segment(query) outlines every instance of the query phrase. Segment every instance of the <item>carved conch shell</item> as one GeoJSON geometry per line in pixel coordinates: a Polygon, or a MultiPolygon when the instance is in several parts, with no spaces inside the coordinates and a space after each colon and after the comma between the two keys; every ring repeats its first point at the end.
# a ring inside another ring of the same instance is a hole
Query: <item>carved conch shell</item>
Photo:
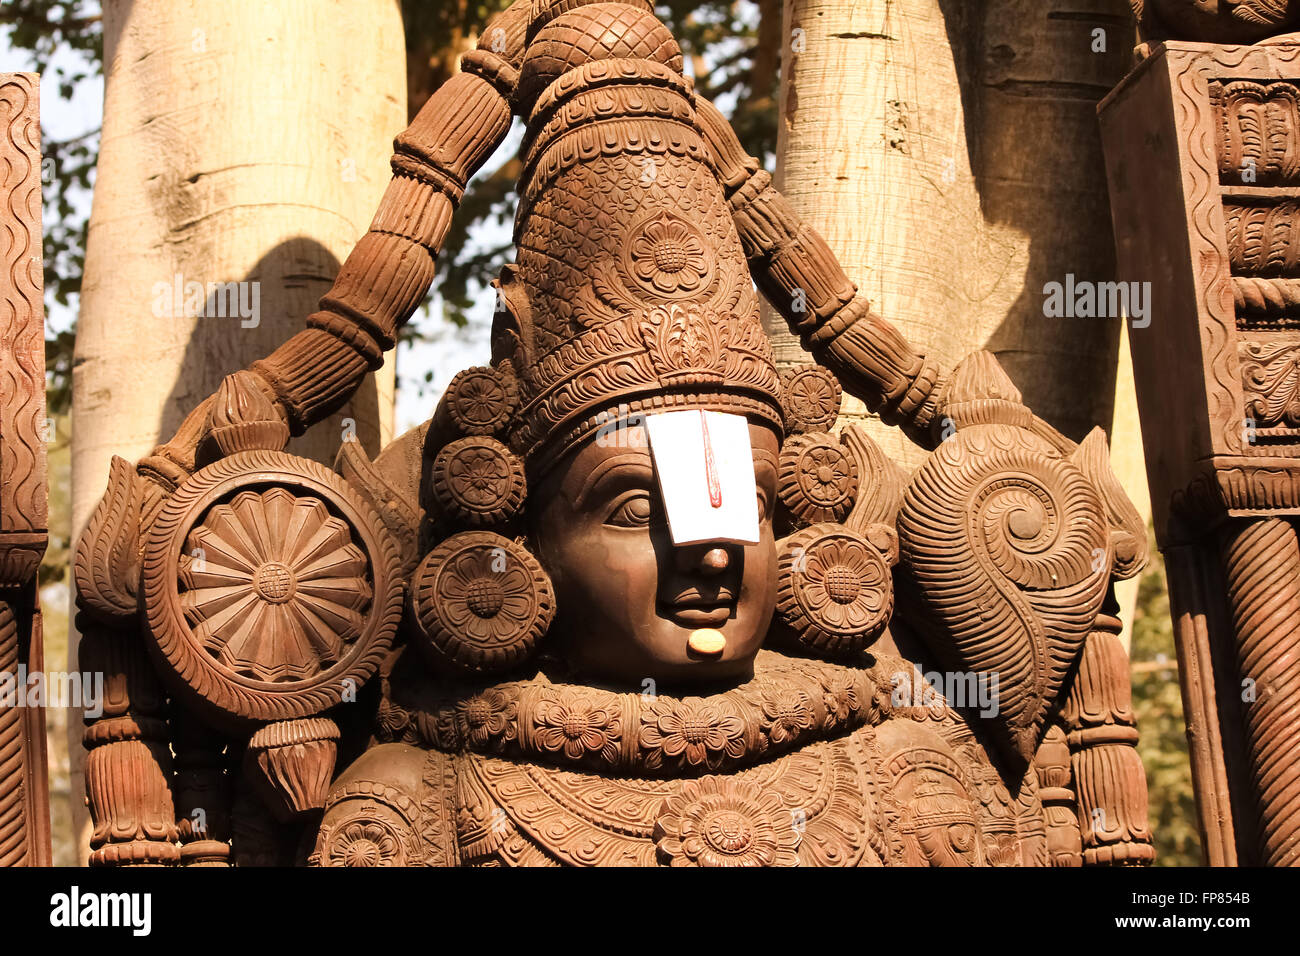
{"type": "Polygon", "coordinates": [[[1113,556],[1109,523],[1104,505],[1088,476],[1060,451],[1022,425],[1015,394],[992,356],[976,354],[979,361],[956,371],[950,401],[959,430],[940,445],[909,483],[898,519],[902,560],[913,585],[921,634],[945,668],[977,674],[998,688],[997,712],[989,725],[1003,751],[1021,766],[1034,755],[1048,716],[1095,620],[1108,586],[1113,556]]]}

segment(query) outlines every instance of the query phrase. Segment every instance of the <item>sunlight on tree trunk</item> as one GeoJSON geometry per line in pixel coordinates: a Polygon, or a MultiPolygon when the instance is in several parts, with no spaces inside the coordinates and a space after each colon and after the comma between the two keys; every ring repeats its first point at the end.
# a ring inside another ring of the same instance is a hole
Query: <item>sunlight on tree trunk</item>
{"type": "MultiPolygon", "coordinates": [[[[1097,283],[1114,279],[1114,254],[1095,106],[1129,67],[1134,32],[1126,0],[873,0],[850,4],[818,0],[787,0],[784,19],[777,182],[799,214],[823,234],[865,296],[920,349],[948,368],[975,349],[992,349],[1036,413],[1077,441],[1096,425],[1112,429],[1120,318],[1056,318],[1045,315],[1044,285],[1074,278],[1097,283]]],[[[1140,506],[1147,496],[1134,405],[1128,403],[1114,427],[1139,452],[1116,457],[1117,474],[1140,506]]],[[[871,420],[867,427],[887,454],[911,469],[925,456],[898,432],[871,420]]],[[[780,362],[805,361],[803,352],[770,311],[766,316],[780,362]]],[[[1126,621],[1134,597],[1126,593],[1126,621]]],[[[866,412],[855,402],[849,415],[866,412]]]]}
{"type": "MultiPolygon", "coordinates": [[[[398,0],[225,0],[108,0],[104,7],[105,114],[76,345],[72,492],[73,532],[79,533],[105,486],[112,454],[135,460],[169,437],[185,414],[216,388],[224,376],[265,354],[303,326],[352,245],[364,234],[388,180],[392,137],[405,127],[405,54],[398,0]]],[[[347,427],[373,453],[391,436],[393,377],[391,362],[365,384],[349,407],[288,447],[291,452],[331,462],[347,427]]],[[[74,812],[85,842],[80,726],[70,729],[74,812]]],[[[76,670],[76,641],[70,641],[71,667],[76,670]]]]}

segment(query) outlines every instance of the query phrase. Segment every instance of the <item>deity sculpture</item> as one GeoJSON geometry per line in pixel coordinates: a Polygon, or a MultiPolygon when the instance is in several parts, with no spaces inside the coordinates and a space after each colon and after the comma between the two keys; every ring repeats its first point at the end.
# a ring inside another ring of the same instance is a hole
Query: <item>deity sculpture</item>
{"type": "Polygon", "coordinates": [[[94,863],[390,865],[1144,865],[1154,856],[1111,582],[1137,573],[1145,559],[1145,530],[1111,473],[1101,431],[1077,445],[1034,416],[988,352],[941,373],[860,298],[823,241],[797,218],[714,106],[695,93],[675,40],[646,3],[516,0],[395,143],[394,178],[373,223],[302,333],[223,383],[168,442],[133,468],[119,459],[78,552],[76,573],[85,658],[110,675],[108,701],[86,730],[94,863]],[[284,442],[341,406],[389,348],[433,281],[433,264],[468,178],[504,139],[513,114],[525,118],[514,262],[500,273],[490,364],[460,372],[428,421],[370,458],[346,441],[333,470],[284,453],[284,442]],[[836,430],[842,387],[933,452],[908,476],[855,425],[836,430]],[[758,316],[759,291],[787,319],[816,361],[778,371],[758,316]]]}

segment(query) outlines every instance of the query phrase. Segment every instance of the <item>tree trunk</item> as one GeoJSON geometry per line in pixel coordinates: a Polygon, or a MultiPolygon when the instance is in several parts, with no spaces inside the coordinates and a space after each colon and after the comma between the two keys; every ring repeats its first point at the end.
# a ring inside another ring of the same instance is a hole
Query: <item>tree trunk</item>
{"type": "MultiPolygon", "coordinates": [[[[797,211],[821,231],[861,290],[916,346],[948,368],[975,349],[992,349],[1036,412],[1076,441],[1096,424],[1110,428],[1119,330],[1117,320],[1045,318],[1043,284],[1067,276],[1096,281],[1113,279],[1113,253],[1095,104],[1124,75],[1134,34],[1126,0],[866,0],[852,5],[821,0],[788,0],[786,8],[777,180],[797,211]],[[1094,52],[1099,29],[1105,52],[1094,52]]],[[[896,460],[914,466],[922,454],[897,434],[874,425],[873,435],[896,460]]],[[[783,335],[779,358],[790,359],[798,343],[783,335]]]]}
{"type": "MultiPolygon", "coordinates": [[[[922,351],[947,368],[977,348],[993,351],[1035,412],[1077,442],[1097,424],[1138,452],[1114,456],[1117,475],[1146,518],[1150,512],[1131,385],[1116,404],[1116,373],[1121,319],[1047,317],[1043,286],[1051,282],[1113,280],[1114,254],[1095,106],[1130,67],[1134,30],[1127,0],[870,0],[849,4],[825,0],[786,0],[776,182],[798,213],[823,234],[860,290],[922,351]]],[[[925,456],[897,431],[872,420],[866,427],[889,456],[910,469],[925,456]]],[[[808,360],[778,316],[765,314],[780,364],[808,360]]],[[[1126,582],[1121,593],[1127,635],[1137,582],[1126,582]]],[[[861,404],[845,405],[849,416],[866,414],[861,404]]]]}
{"type": "MultiPolygon", "coordinates": [[[[217,387],[223,377],[266,353],[303,326],[352,245],[364,234],[389,178],[391,138],[406,126],[404,42],[398,0],[224,0],[109,0],[104,5],[105,116],[90,227],[73,377],[73,532],[79,533],[106,484],[111,455],[136,460],[172,434],[184,415],[217,387]]],[[[391,433],[393,373],[389,362],[336,418],[290,444],[289,451],[329,463],[349,427],[373,455],[391,433]]],[[[84,842],[79,728],[72,728],[73,804],[84,842]]],[[[76,641],[69,641],[72,669],[76,670],[76,641]]]]}

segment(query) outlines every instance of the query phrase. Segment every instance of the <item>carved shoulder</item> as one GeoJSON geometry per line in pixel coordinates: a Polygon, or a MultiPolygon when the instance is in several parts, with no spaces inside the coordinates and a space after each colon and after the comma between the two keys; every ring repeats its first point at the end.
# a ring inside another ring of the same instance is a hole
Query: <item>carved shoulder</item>
{"type": "Polygon", "coordinates": [[[458,861],[454,820],[455,777],[451,757],[436,751],[428,752],[403,744],[385,744],[367,751],[338,778],[327,797],[324,815],[310,863],[321,866],[456,866],[458,861]]]}

